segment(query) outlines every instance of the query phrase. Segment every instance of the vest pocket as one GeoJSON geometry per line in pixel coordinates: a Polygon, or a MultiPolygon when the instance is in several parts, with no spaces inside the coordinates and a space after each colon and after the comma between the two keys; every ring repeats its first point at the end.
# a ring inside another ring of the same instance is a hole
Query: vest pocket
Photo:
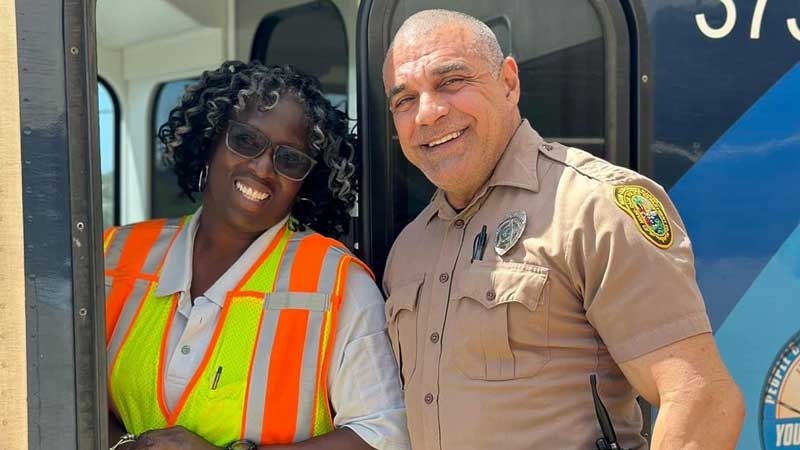
{"type": "Polygon", "coordinates": [[[410,281],[399,283],[397,287],[393,288],[391,294],[387,300],[386,310],[387,322],[387,330],[390,337],[393,352],[399,368],[401,385],[404,390],[415,372],[417,339],[417,316],[416,307],[420,288],[424,281],[424,275],[420,275],[410,281]]]}
{"type": "Polygon", "coordinates": [[[455,285],[451,305],[454,321],[452,334],[458,337],[454,345],[454,357],[456,365],[463,374],[472,379],[496,381],[532,377],[546,364],[550,357],[548,345],[548,323],[546,287],[549,272],[548,268],[527,264],[499,262],[475,262],[455,285]]]}

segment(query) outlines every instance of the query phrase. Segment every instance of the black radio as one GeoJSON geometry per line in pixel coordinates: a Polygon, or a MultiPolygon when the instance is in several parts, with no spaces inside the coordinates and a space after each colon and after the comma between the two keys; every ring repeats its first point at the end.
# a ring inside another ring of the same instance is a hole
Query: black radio
{"type": "Polygon", "coordinates": [[[595,374],[591,374],[590,379],[592,394],[596,413],[603,437],[596,440],[596,450],[625,450],[618,444],[615,432],[608,413],[598,394],[597,387],[597,378],[595,374]]]}

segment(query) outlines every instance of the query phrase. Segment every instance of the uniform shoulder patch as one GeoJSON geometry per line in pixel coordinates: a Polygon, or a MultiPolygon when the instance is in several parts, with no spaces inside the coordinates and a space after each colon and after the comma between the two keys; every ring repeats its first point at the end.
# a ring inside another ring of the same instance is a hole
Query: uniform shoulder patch
{"type": "Polygon", "coordinates": [[[651,193],[643,187],[634,185],[621,185],[614,188],[614,202],[633,219],[642,235],[659,248],[666,249],[671,247],[673,240],[673,235],[670,222],[662,203],[651,193]]]}

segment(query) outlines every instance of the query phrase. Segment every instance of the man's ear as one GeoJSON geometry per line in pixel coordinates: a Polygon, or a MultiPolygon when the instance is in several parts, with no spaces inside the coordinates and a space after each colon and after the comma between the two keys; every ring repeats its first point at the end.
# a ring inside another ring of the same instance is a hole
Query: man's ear
{"type": "Polygon", "coordinates": [[[518,71],[519,71],[517,64],[513,57],[509,56],[504,59],[504,60],[501,66],[499,75],[503,82],[506,90],[506,98],[515,105],[518,104],[520,96],[520,84],[518,71]]]}

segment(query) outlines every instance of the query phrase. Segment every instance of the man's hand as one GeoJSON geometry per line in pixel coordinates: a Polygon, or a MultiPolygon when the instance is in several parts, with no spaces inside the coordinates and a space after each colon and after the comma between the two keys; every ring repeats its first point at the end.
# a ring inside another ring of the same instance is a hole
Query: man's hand
{"type": "Polygon", "coordinates": [[[649,402],[660,408],[654,429],[651,450],[726,450],[735,448],[744,416],[744,407],[741,393],[722,362],[711,333],[706,333],[680,341],[620,364],[623,373],[636,390],[649,402]]]}
{"type": "Polygon", "coordinates": [[[139,436],[136,441],[125,449],[134,450],[146,449],[149,450],[220,450],[218,448],[191,432],[181,426],[175,427],[148,431],[139,436]]]}

